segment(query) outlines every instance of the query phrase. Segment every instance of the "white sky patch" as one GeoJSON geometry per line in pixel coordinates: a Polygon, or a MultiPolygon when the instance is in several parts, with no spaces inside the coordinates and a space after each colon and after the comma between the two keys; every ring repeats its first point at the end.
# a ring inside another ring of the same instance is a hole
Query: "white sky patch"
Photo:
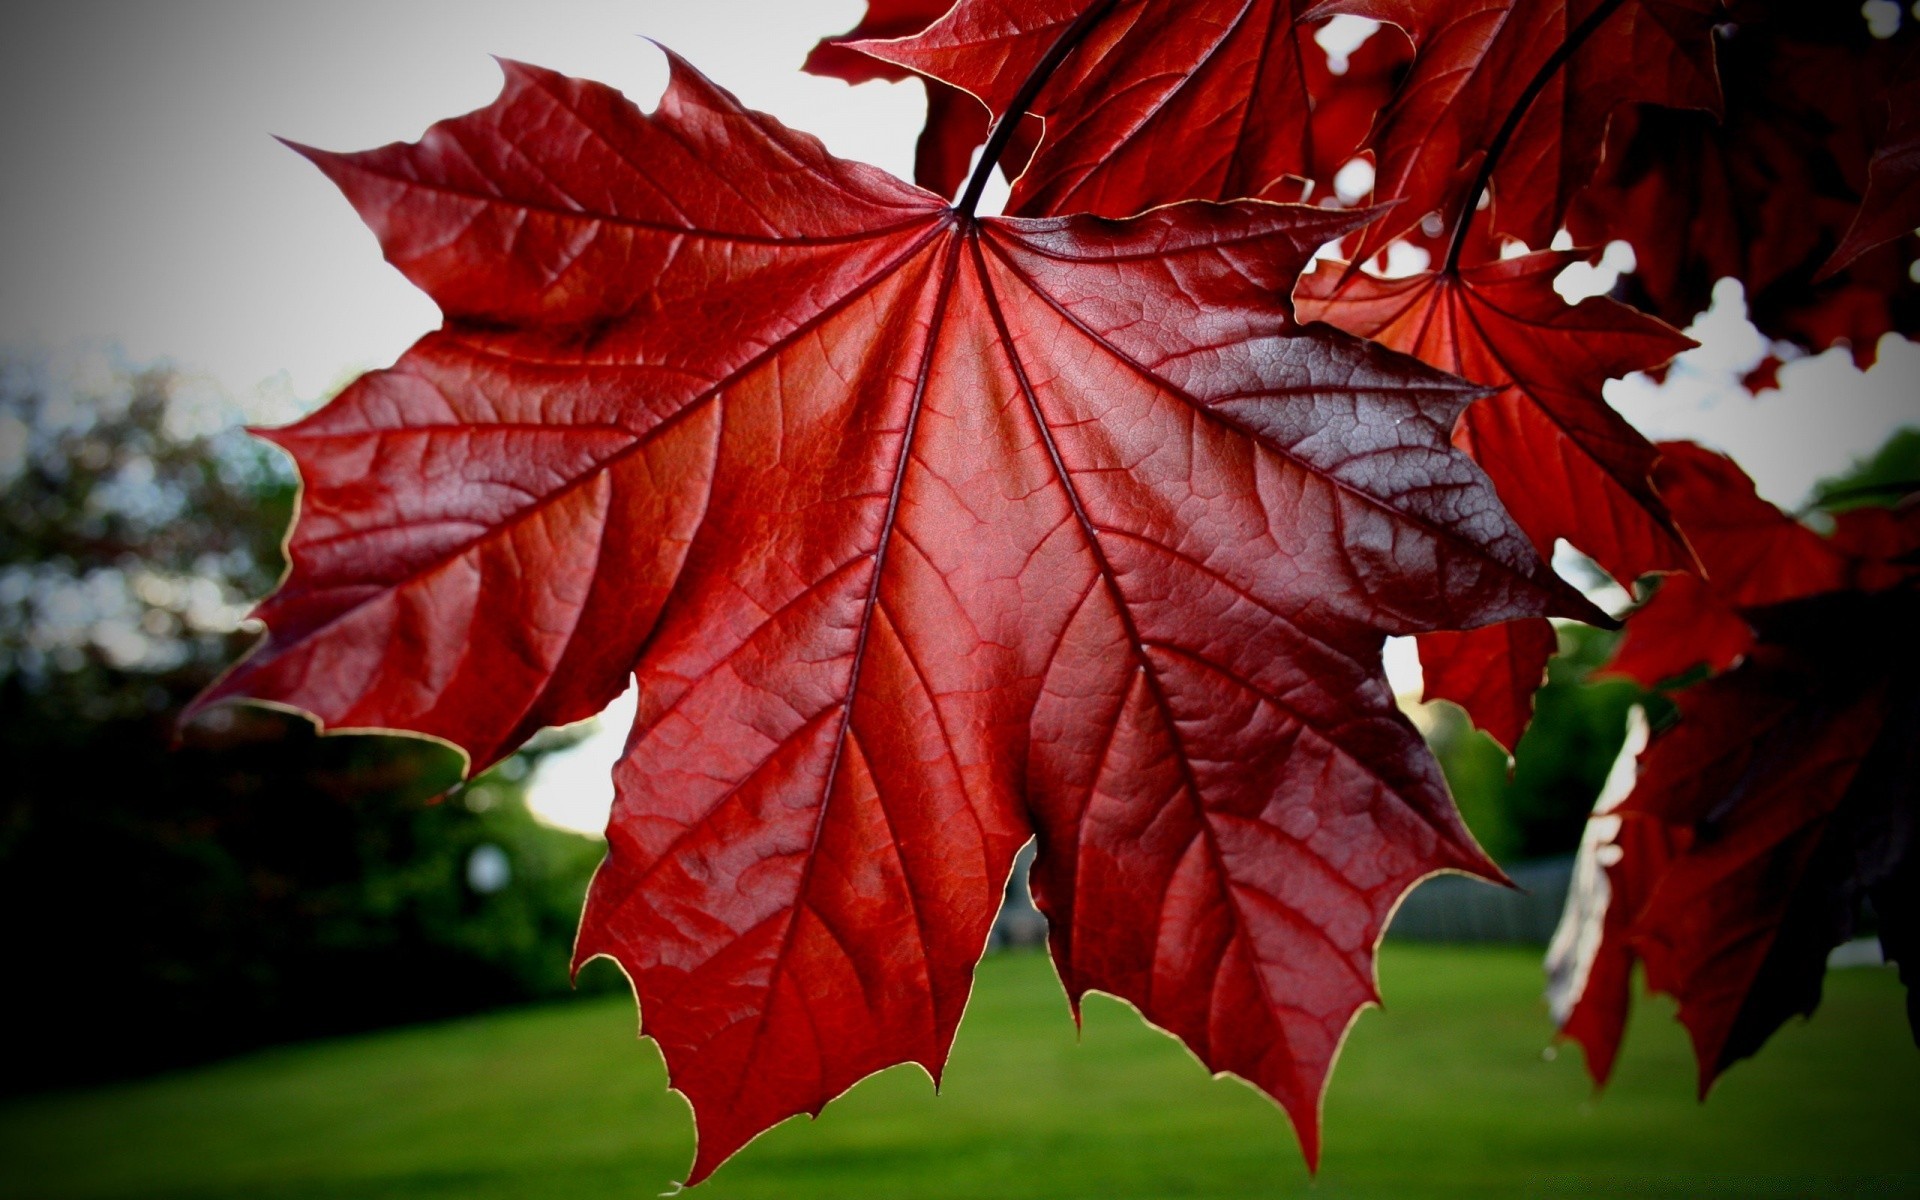
{"type": "Polygon", "coordinates": [[[1715,290],[1713,306],[1686,331],[1702,345],[1678,358],[1661,384],[1642,374],[1608,383],[1605,393],[1610,404],[1653,440],[1689,439],[1731,455],[1753,478],[1761,496],[1790,511],[1804,503],[1817,480],[1841,471],[1879,448],[1896,429],[1920,425],[1920,345],[1892,335],[1880,340],[1877,363],[1865,374],[1857,370],[1844,347],[1788,362],[1779,370],[1780,388],[1751,397],[1739,383],[1771,350],[1763,337],[1746,320],[1742,289],[1735,281],[1722,280],[1715,290]]]}
{"type": "Polygon", "coordinates": [[[1314,37],[1316,42],[1328,56],[1330,70],[1337,75],[1344,74],[1348,68],[1350,56],[1379,29],[1379,22],[1366,18],[1342,14],[1333,17],[1316,31],[1314,37]]]}
{"type": "Polygon", "coordinates": [[[1376,177],[1376,170],[1371,162],[1363,158],[1354,158],[1345,163],[1336,174],[1333,181],[1335,194],[1343,204],[1350,206],[1359,203],[1371,193],[1376,177]]]}
{"type": "Polygon", "coordinates": [[[434,305],[382,261],[373,237],[330,182],[273,136],[345,151],[418,137],[429,123],[486,105],[500,90],[496,54],[603,81],[650,107],[665,84],[665,59],[644,37],[669,45],[747,103],[821,137],[833,152],[908,173],[924,104],[918,83],[849,85],[798,70],[816,39],[851,27],[863,10],[862,0],[547,0],[412,0],[408,3],[259,4],[253,0],[178,0],[162,5],[73,0],[9,19],[7,71],[0,73],[0,232],[0,349],[118,342],[135,362],[167,357],[210,373],[238,397],[269,380],[312,404],[364,369],[386,365],[439,321],[434,305]]]}
{"type": "Polygon", "coordinates": [[[1383,652],[1383,664],[1388,682],[1395,696],[1404,700],[1417,700],[1424,691],[1424,679],[1418,656],[1417,643],[1413,637],[1388,637],[1383,652]]]}
{"type": "Polygon", "coordinates": [[[621,756],[637,709],[637,694],[632,685],[593,721],[585,739],[541,758],[527,786],[526,804],[536,818],[555,827],[592,836],[603,836],[614,796],[611,772],[621,756]]]}
{"type": "Polygon", "coordinates": [[[1604,295],[1612,290],[1623,273],[1631,272],[1636,266],[1635,255],[1629,243],[1617,240],[1607,244],[1596,263],[1578,262],[1569,265],[1554,281],[1554,288],[1568,304],[1577,304],[1590,297],[1604,295]]]}

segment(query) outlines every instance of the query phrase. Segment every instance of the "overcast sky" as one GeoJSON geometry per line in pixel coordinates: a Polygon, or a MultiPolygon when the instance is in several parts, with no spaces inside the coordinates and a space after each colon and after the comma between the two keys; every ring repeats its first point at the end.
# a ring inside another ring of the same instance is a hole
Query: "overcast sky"
{"type": "MultiPolygon", "coordinates": [[[[283,419],[316,402],[360,370],[387,364],[438,320],[433,306],[381,261],[375,242],[333,187],[272,135],[345,151],[418,136],[431,121],[484,105],[499,89],[496,53],[611,83],[649,107],[664,84],[664,64],[645,36],[671,46],[747,102],[821,137],[833,152],[906,173],[923,107],[918,85],[848,85],[798,72],[813,41],[854,24],[863,0],[419,0],[317,4],[229,0],[107,3],[69,0],[7,23],[7,67],[0,84],[0,349],[55,352],[116,345],[135,363],[166,357],[231,392],[255,419],[283,419]]],[[[1775,502],[1797,505],[1813,481],[1876,447],[1898,425],[1920,423],[1920,350],[1890,339],[1870,377],[1854,371],[1842,350],[1787,366],[1781,392],[1750,400],[1734,381],[1764,353],[1732,291],[1695,334],[1708,343],[1658,387],[1642,379],[1610,385],[1609,397],[1651,437],[1692,437],[1735,454],[1775,502]]],[[[605,779],[599,763],[549,772],[605,779]]]]}
{"type": "Polygon", "coordinates": [[[353,371],[388,363],[437,320],[434,307],[380,260],[376,243],[332,185],[272,135],[328,148],[355,149],[418,136],[430,122],[484,105],[499,91],[500,73],[490,55],[517,58],[611,83],[649,107],[666,81],[662,57],[644,36],[674,47],[749,103],[816,133],[837,153],[906,171],[921,110],[918,88],[879,83],[858,89],[797,71],[813,40],[853,24],[862,0],[492,0],[314,3],[227,2],[107,3],[68,0],[7,21],[6,71],[0,74],[0,264],[0,341],[65,347],[77,341],[117,340],[136,361],[167,355],[243,391],[284,368],[297,395],[317,399],[353,371]]]}

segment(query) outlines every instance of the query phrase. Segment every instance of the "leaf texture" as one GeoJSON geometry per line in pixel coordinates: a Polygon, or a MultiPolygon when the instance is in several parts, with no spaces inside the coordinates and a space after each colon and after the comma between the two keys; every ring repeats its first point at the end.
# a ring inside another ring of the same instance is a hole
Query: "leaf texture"
{"type": "MultiPolygon", "coordinates": [[[[1323,320],[1500,391],[1468,408],[1454,431],[1454,441],[1487,470],[1503,500],[1543,557],[1563,537],[1626,584],[1649,572],[1687,569],[1694,561],[1652,483],[1656,450],[1606,404],[1601,390],[1607,379],[1662,365],[1693,343],[1667,325],[1603,297],[1568,306],[1552,282],[1578,255],[1547,251],[1465,268],[1388,280],[1326,263],[1304,279],[1295,299],[1303,318],[1323,320]]],[[[1429,678],[1427,697],[1453,700],[1467,709],[1477,724],[1510,749],[1524,727],[1554,641],[1550,629],[1532,627],[1423,637],[1420,654],[1429,678]]]]}
{"type": "Polygon", "coordinates": [[[427,732],[491,762],[540,726],[584,717],[635,677],[641,699],[576,954],[617,959],[699,1127],[695,1182],[762,1130],[894,1062],[918,1062],[938,1078],[1017,846],[1038,838],[1034,885],[1070,997],[1098,988],[1127,998],[1215,1069],[1239,1073],[1281,1102],[1315,1159],[1320,1094],[1347,1023],[1374,996],[1373,947],[1399,895],[1436,869],[1496,874],[1459,821],[1437,768],[1382,677],[1384,636],[1591,610],[1548,571],[1449,432],[1475,387],[1358,339],[1296,321],[1286,298],[1313,250],[1365,216],[1259,202],[1168,206],[1135,219],[978,220],[748,110],[678,59],[658,111],[643,115],[610,89],[511,63],[500,99],[411,143],[350,155],[309,151],[378,233],[388,258],[441,305],[446,325],[309,419],[270,435],[296,458],[307,489],[263,645],[210,694],[294,705],[327,723],[427,732]]]}
{"type": "Polygon", "coordinates": [[[1427,214],[1438,214],[1443,228],[1453,228],[1477,201],[1480,166],[1491,154],[1491,230],[1542,248],[1552,239],[1574,194],[1590,180],[1602,156],[1608,122],[1615,110],[1630,103],[1718,111],[1720,105],[1711,34],[1721,0],[1481,0],[1444,4],[1424,0],[1329,0],[1314,7],[1313,14],[1344,13],[1388,22],[1406,31],[1415,45],[1414,64],[1368,143],[1377,155],[1376,200],[1399,200],[1391,217],[1366,230],[1351,257],[1364,262],[1392,237],[1415,227],[1427,214]]]}
{"type": "Polygon", "coordinates": [[[1017,101],[1016,90],[1062,36],[1081,21],[1097,22],[1024,110],[1044,119],[1045,135],[1015,183],[1006,210],[1014,215],[1043,216],[1083,212],[1119,218],[1179,200],[1296,196],[1298,181],[1328,183],[1359,147],[1408,57],[1405,41],[1390,29],[1366,40],[1336,78],[1297,0],[1118,0],[961,0],[946,17],[912,38],[857,43],[861,49],[977,95],[999,117],[1017,101]]]}

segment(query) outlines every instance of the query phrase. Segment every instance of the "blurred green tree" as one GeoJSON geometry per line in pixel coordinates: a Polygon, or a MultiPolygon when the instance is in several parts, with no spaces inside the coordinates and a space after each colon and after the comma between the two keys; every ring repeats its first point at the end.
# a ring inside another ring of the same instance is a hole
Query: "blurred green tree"
{"type": "Polygon", "coordinates": [[[175,738],[175,715],[248,640],[237,624],[247,599],[266,593],[282,568],[278,542],[296,495],[292,475],[270,450],[239,433],[166,369],[108,372],[92,388],[42,366],[12,362],[0,366],[0,734],[8,781],[0,808],[0,955],[17,969],[6,1001],[19,1041],[3,1079],[10,1088],[74,1082],[188,1062],[270,1041],[417,1020],[566,992],[566,955],[599,843],[538,825],[522,805],[520,784],[538,748],[462,788],[455,752],[418,739],[318,736],[304,719],[260,709],[218,709],[175,738]]]}
{"type": "Polygon", "coordinates": [[[1591,678],[1596,668],[1610,656],[1617,634],[1570,623],[1559,628],[1559,655],[1550,662],[1547,683],[1535,694],[1535,715],[1511,760],[1497,743],[1472,727],[1462,711],[1448,702],[1427,706],[1427,733],[1470,828],[1495,860],[1506,862],[1570,854],[1577,848],[1588,814],[1624,741],[1626,712],[1636,703],[1648,702],[1638,686],[1626,680],[1591,678]]]}

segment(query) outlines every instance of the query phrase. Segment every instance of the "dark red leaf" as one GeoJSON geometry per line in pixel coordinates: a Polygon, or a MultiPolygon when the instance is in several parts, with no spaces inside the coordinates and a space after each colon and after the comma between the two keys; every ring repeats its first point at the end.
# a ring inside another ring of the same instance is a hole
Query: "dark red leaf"
{"type": "Polygon", "coordinates": [[[1753,634],[1745,619],[1710,584],[1693,574],[1673,574],[1662,580],[1655,594],[1628,617],[1620,646],[1600,674],[1632,679],[1649,690],[1705,665],[1713,673],[1728,669],[1753,647],[1753,634]]]}
{"type": "Polygon", "coordinates": [[[1668,442],[1658,445],[1660,457],[1654,477],[1659,493],[1684,531],[1719,601],[1734,608],[1761,607],[1840,588],[1846,576],[1846,558],[1824,539],[1759,497],[1751,480],[1733,460],[1689,442],[1668,442]]]}
{"type": "Polygon", "coordinates": [[[1417,642],[1423,677],[1424,701],[1448,700],[1462,707],[1478,727],[1511,753],[1533,715],[1533,696],[1544,680],[1549,661],[1557,651],[1557,638],[1549,621],[1528,619],[1464,632],[1437,632],[1420,635],[1417,642]]]}
{"type": "MultiPolygon", "coordinates": [[[[1910,627],[1899,644],[1879,646],[1880,661],[1861,655],[1857,646],[1764,645],[1735,670],[1679,695],[1680,723],[1649,750],[1639,788],[1626,805],[1681,835],[1681,849],[1659,874],[1627,937],[1645,965],[1649,987],[1675,996],[1694,1043],[1702,1092],[1734,1061],[1752,1054],[1786,1017],[1814,1010],[1829,950],[1851,935],[1859,896],[1881,882],[1910,850],[1915,771],[1920,769],[1920,726],[1912,699],[1896,696],[1890,667],[1915,668],[1910,627]]],[[[1843,598],[1802,602],[1795,621],[1881,624],[1890,614],[1870,613],[1843,598]]],[[[1909,602],[1896,619],[1909,622],[1917,615],[1909,602]]]]}
{"type": "Polygon", "coordinates": [[[1878,140],[1868,167],[1868,185],[1860,209],[1842,241],[1822,271],[1823,276],[1837,272],[1874,247],[1912,234],[1920,224],[1920,51],[1909,57],[1901,70],[1902,82],[1887,93],[1888,119],[1886,133],[1878,140]]]}
{"type": "Polygon", "coordinates": [[[1789,341],[1815,353],[1845,342],[1862,368],[1873,363],[1882,333],[1920,330],[1920,287],[1908,273],[1917,245],[1910,237],[1859,252],[1844,269],[1817,280],[1859,215],[1874,147],[1885,138],[1889,96],[1920,26],[1912,21],[1891,41],[1874,39],[1856,5],[1807,5],[1794,0],[1738,0],[1719,53],[1726,117],[1662,110],[1623,111],[1616,119],[1605,164],[1570,212],[1568,226],[1582,243],[1625,238],[1635,249],[1634,302],[1677,325],[1685,325],[1708,306],[1715,281],[1729,276],[1743,283],[1749,315],[1768,339],[1789,341]]]}
{"type": "MultiPolygon", "coordinates": [[[[928,114],[916,148],[915,181],[946,198],[954,196],[968,177],[974,151],[984,143],[990,122],[986,109],[972,95],[933,79],[924,79],[928,114]]],[[[810,53],[803,68],[811,73],[858,83],[874,80],[904,80],[912,74],[903,67],[852,48],[848,43],[869,39],[901,38],[919,33],[945,13],[953,0],[870,0],[864,20],[843,35],[821,40],[810,53]]]]}
{"type": "Polygon", "coordinates": [[[1585,913],[1588,976],[1563,1019],[1562,1032],[1582,1042],[1595,1080],[1606,1080],[1624,1025],[1631,963],[1644,960],[1649,986],[1675,996],[1694,1043],[1703,1093],[1730,1064],[1755,1052],[1787,1017],[1814,1011],[1830,949],[1853,935],[1862,900],[1871,899],[1881,920],[1884,947],[1911,976],[1916,952],[1915,830],[1920,827],[1920,711],[1910,682],[1920,668],[1919,519],[1913,509],[1842,515],[1834,542],[1826,542],[1755,496],[1751,482],[1730,461],[1687,444],[1667,444],[1657,473],[1662,490],[1708,571],[1705,579],[1675,575],[1628,621],[1626,641],[1610,670],[1651,684],[1703,664],[1722,673],[1675,694],[1680,719],[1643,755],[1640,781],[1616,818],[1598,810],[1583,854],[1610,853],[1612,894],[1603,914],[1585,913]]]}
{"type": "Polygon", "coordinates": [[[1773,354],[1768,354],[1752,369],[1742,376],[1741,385],[1751,394],[1757,396],[1766,391],[1779,389],[1780,383],[1777,373],[1784,364],[1780,358],[1773,354]]]}
{"type": "Polygon", "coordinates": [[[1389,31],[1369,39],[1355,55],[1345,76],[1334,77],[1309,25],[1297,18],[1301,0],[1197,0],[1177,6],[1151,0],[961,0],[943,20],[906,41],[862,43],[860,48],[976,94],[998,115],[1008,110],[1020,85],[1066,30],[1085,17],[1099,21],[1026,109],[1045,120],[1045,137],[1011,192],[1007,212],[1033,216],[1086,212],[1117,217],[1188,198],[1223,200],[1284,194],[1287,178],[1327,182],[1356,152],[1407,55],[1404,40],[1389,31]]]}
{"type": "MultiPolygon", "coordinates": [[[[1629,615],[1624,638],[1604,673],[1633,679],[1650,688],[1702,666],[1716,672],[1729,668],[1754,646],[1753,633],[1742,611],[1838,590],[1848,582],[1849,556],[1839,544],[1822,538],[1759,497],[1750,478],[1731,459],[1686,441],[1660,444],[1661,457],[1655,471],[1656,484],[1691,541],[1706,575],[1676,574],[1664,579],[1652,599],[1629,615]]],[[[1879,547],[1887,538],[1862,524],[1862,542],[1879,547]]]]}
{"type": "Polygon", "coordinates": [[[1375,198],[1400,202],[1390,217],[1365,231],[1353,256],[1363,262],[1393,236],[1413,228],[1431,212],[1450,230],[1478,198],[1476,184],[1484,155],[1499,153],[1491,179],[1491,229],[1539,248],[1549,244],[1573,195],[1593,177],[1611,114],[1630,101],[1713,111],[1720,105],[1710,34],[1721,0],[1483,0],[1446,4],[1425,0],[1324,0],[1311,14],[1346,13],[1391,23],[1406,31],[1417,49],[1410,73],[1369,141],[1378,158],[1375,198]]]}
{"type": "Polygon", "coordinates": [[[1869,507],[1837,513],[1829,544],[1845,558],[1848,586],[1871,593],[1901,586],[1920,569],[1920,504],[1911,496],[1897,508],[1869,507]]]}
{"type": "MultiPolygon", "coordinates": [[[[1692,343],[1668,326],[1605,298],[1592,298],[1570,307],[1553,288],[1553,280],[1577,255],[1542,252],[1467,268],[1455,274],[1426,273],[1390,281],[1328,264],[1306,277],[1296,295],[1302,318],[1321,319],[1501,391],[1470,406],[1455,430],[1454,441],[1487,470],[1503,500],[1543,557],[1564,537],[1621,581],[1630,582],[1647,572],[1684,569],[1693,562],[1651,483],[1656,450],[1604,402],[1605,380],[1664,363],[1692,343]]],[[[1537,629],[1503,634],[1486,631],[1422,649],[1422,663],[1445,664],[1438,673],[1444,696],[1464,705],[1477,723],[1510,749],[1527,720],[1551,636],[1537,629]],[[1522,654],[1504,662],[1498,654],[1503,640],[1522,654]]]]}
{"type": "Polygon", "coordinates": [[[1680,721],[1644,755],[1638,788],[1602,833],[1612,894],[1562,1033],[1582,1043],[1595,1081],[1604,1083],[1613,1065],[1630,1002],[1627,983],[1633,961],[1644,960],[1649,987],[1674,995],[1695,1046],[1702,1095],[1728,1065],[1755,1052],[1785,1019],[1815,1010],[1830,949],[1854,935],[1862,899],[1872,899],[1885,948],[1912,987],[1916,932],[1914,831],[1920,814],[1920,706],[1903,682],[1920,663],[1912,631],[1919,612],[1910,591],[1869,600],[1854,592],[1832,593],[1771,610],[1762,618],[1759,647],[1734,670],[1679,693],[1680,721]]]}
{"type": "Polygon", "coordinates": [[[1900,585],[1911,572],[1911,564],[1900,561],[1920,540],[1920,521],[1895,510],[1865,509],[1839,515],[1834,537],[1826,540],[1759,497],[1750,478],[1730,459],[1689,442],[1662,443],[1655,481],[1693,543],[1707,577],[1678,573],[1662,580],[1653,598],[1629,615],[1624,638],[1603,673],[1634,679],[1649,689],[1705,665],[1714,674],[1733,665],[1754,646],[1754,635],[1742,612],[1843,589],[1878,590],[1900,585]]]}
{"type": "Polygon", "coordinates": [[[1034,885],[1070,997],[1097,987],[1129,999],[1216,1069],[1242,1074],[1284,1105],[1314,1159],[1320,1094],[1343,1031],[1374,994],[1373,946],[1401,893],[1438,868],[1495,873],[1459,821],[1436,765],[1394,701],[1380,668],[1384,636],[1592,609],[1552,576],[1448,433],[1475,388],[1376,346],[1296,319],[1285,299],[1313,250],[1364,217],[1268,203],[1173,205],[1136,219],[976,220],[755,113],[676,60],[660,109],[645,116],[607,88],[512,64],[499,100],[410,144],[348,155],[308,151],[368,219],[391,261],[442,306],[446,326],[275,440],[296,457],[307,489],[263,645],[210,694],[287,703],[327,722],[429,732],[491,762],[540,726],[584,717],[636,676],[640,703],[576,954],[618,959],[701,1130],[695,1181],[761,1130],[898,1061],[940,1072],[1016,847],[1038,837],[1034,885]]]}

